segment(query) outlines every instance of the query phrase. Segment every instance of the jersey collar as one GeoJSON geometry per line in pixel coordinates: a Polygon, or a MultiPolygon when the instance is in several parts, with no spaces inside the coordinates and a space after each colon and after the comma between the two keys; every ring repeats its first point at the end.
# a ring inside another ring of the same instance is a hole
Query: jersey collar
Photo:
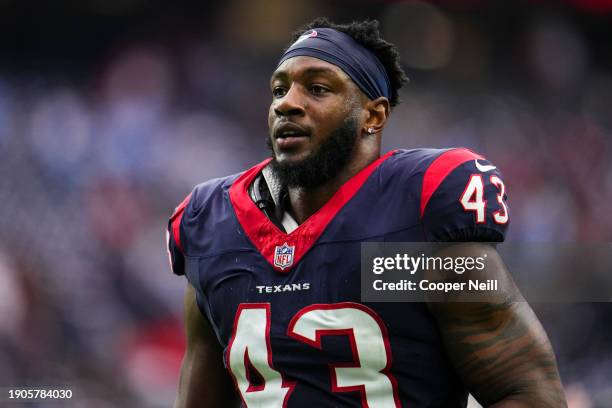
{"type": "Polygon", "coordinates": [[[396,152],[392,150],[364,168],[340,187],[327,203],[290,233],[283,232],[259,210],[248,194],[248,188],[255,178],[271,160],[270,157],[245,172],[234,182],[229,191],[230,199],[239,223],[252,243],[271,265],[276,270],[282,273],[288,273],[302,258],[309,251],[331,221],[344,206],[357,192],[378,166],[396,152]]]}

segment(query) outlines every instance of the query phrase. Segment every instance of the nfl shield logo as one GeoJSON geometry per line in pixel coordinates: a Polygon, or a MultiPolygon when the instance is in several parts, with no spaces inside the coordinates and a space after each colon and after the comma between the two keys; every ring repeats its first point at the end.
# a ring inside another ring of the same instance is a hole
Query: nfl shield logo
{"type": "Polygon", "coordinates": [[[289,246],[286,241],[282,246],[276,246],[275,250],[274,261],[274,265],[282,270],[289,267],[293,264],[295,246],[289,246]]]}

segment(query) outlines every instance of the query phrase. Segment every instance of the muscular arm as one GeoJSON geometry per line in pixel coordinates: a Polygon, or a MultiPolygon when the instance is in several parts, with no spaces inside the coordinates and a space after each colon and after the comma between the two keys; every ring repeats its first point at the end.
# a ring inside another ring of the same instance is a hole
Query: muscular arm
{"type": "Polygon", "coordinates": [[[196,303],[194,288],[188,283],[184,300],[184,315],[187,339],[187,347],[181,368],[178,395],[173,408],[206,408],[238,406],[235,393],[230,379],[222,363],[222,350],[209,323],[200,311],[196,303]]]}
{"type": "Polygon", "coordinates": [[[543,328],[527,302],[522,297],[509,276],[496,250],[488,244],[455,244],[443,250],[440,256],[481,256],[487,254],[486,268],[475,277],[481,279],[499,279],[500,289],[497,295],[478,302],[429,302],[430,309],[436,317],[448,354],[460,376],[476,399],[485,406],[500,408],[545,407],[567,407],[552,348],[543,328]]]}

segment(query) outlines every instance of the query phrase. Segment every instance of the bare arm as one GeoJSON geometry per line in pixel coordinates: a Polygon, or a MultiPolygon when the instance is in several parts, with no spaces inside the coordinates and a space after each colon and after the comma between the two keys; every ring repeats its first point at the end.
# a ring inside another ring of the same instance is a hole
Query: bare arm
{"type": "Polygon", "coordinates": [[[487,254],[486,270],[470,277],[482,279],[499,279],[501,289],[496,295],[478,302],[432,302],[428,305],[436,318],[448,353],[460,376],[478,401],[483,405],[497,408],[548,407],[554,408],[567,406],[553,351],[544,329],[528,304],[522,297],[509,276],[496,250],[488,244],[455,244],[443,250],[440,256],[480,256],[487,254]]]}
{"type": "Polygon", "coordinates": [[[181,368],[178,395],[173,408],[209,408],[238,406],[237,399],[232,383],[222,363],[222,350],[209,323],[200,311],[196,303],[194,288],[189,283],[186,289],[184,301],[184,315],[187,339],[187,347],[181,368]]]}

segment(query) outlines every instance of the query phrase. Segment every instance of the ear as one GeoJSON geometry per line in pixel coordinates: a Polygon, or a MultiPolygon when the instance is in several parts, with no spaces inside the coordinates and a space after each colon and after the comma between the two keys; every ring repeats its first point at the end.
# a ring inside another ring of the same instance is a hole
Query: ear
{"type": "Polygon", "coordinates": [[[366,102],[365,109],[367,112],[367,117],[364,123],[364,134],[373,134],[381,132],[383,129],[389,116],[390,106],[388,99],[384,97],[380,97],[373,100],[369,100],[366,102]]]}

